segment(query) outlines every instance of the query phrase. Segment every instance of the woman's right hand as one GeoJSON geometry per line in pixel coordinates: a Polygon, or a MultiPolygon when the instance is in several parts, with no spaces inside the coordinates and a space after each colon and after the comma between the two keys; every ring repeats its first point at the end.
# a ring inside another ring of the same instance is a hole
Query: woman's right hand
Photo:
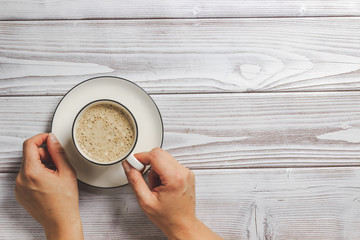
{"type": "Polygon", "coordinates": [[[164,233],[170,239],[222,239],[214,233],[198,220],[195,213],[195,177],[192,171],[178,163],[169,153],[159,148],[156,148],[151,151],[135,154],[136,158],[145,165],[151,164],[152,168],[149,175],[149,185],[148,187],[140,172],[133,168],[125,161],[122,163],[129,182],[133,189],[140,206],[152,222],[154,222],[164,233]]]}

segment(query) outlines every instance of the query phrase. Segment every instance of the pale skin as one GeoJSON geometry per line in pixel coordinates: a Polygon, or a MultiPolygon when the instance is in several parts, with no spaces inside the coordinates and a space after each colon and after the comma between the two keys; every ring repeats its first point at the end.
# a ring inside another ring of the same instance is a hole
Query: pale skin
{"type": "MultiPolygon", "coordinates": [[[[23,143],[23,162],[16,180],[15,195],[19,203],[43,226],[47,239],[83,239],[82,225],[79,210],[78,188],[76,174],[68,160],[63,149],[54,134],[37,134],[23,143]],[[56,169],[52,170],[48,168],[42,163],[54,162],[56,169]],[[46,142],[48,150],[39,147],[46,142]]],[[[217,240],[221,238],[202,223],[195,214],[195,177],[192,171],[186,168],[179,163],[167,152],[159,148],[155,148],[149,152],[135,154],[136,158],[145,165],[151,164],[152,168],[148,177],[149,187],[145,182],[140,172],[130,166],[126,161],[122,162],[126,175],[138,201],[139,205],[151,221],[160,228],[169,239],[182,239],[186,240],[199,239],[217,240]]]]}
{"type": "Polygon", "coordinates": [[[30,214],[35,219],[43,226],[47,239],[55,240],[60,239],[83,239],[82,226],[79,211],[78,188],[76,174],[70,163],[68,161],[64,151],[54,135],[44,134],[39,134],[25,141],[23,145],[23,160],[21,168],[16,179],[15,196],[18,201],[30,214]],[[52,161],[56,167],[56,170],[52,170],[44,166],[44,163],[52,161]],[[47,150],[38,147],[45,143],[47,144],[47,150]]]}

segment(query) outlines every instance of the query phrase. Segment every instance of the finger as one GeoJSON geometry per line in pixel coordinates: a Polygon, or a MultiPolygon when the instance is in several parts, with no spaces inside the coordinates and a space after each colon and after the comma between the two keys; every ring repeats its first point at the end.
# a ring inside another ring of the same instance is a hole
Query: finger
{"type": "Polygon", "coordinates": [[[149,174],[148,178],[149,186],[150,190],[152,190],[157,187],[161,185],[162,185],[159,175],[152,169],[149,174]]]}
{"type": "Polygon", "coordinates": [[[46,140],[48,135],[47,133],[43,133],[32,137],[26,140],[23,145],[23,165],[22,165],[25,169],[28,165],[35,164],[41,164],[41,161],[39,152],[39,148],[46,140]]]}
{"type": "Polygon", "coordinates": [[[135,154],[134,156],[141,162],[146,165],[151,165],[153,170],[155,170],[160,177],[164,176],[168,176],[172,175],[176,172],[176,168],[180,165],[169,153],[160,148],[155,148],[149,152],[144,152],[135,154]]]}
{"type": "Polygon", "coordinates": [[[39,148],[39,152],[41,161],[44,166],[45,167],[53,171],[56,171],[57,169],[53,162],[49,153],[47,149],[45,148],[39,148]]]}
{"type": "Polygon", "coordinates": [[[132,188],[139,203],[143,202],[144,203],[149,203],[155,200],[154,196],[150,190],[142,176],[142,174],[131,166],[127,161],[123,161],[122,164],[123,167],[127,178],[129,183],[132,188]]]}
{"type": "Polygon", "coordinates": [[[39,148],[38,151],[39,151],[40,159],[42,163],[52,162],[51,157],[47,149],[43,148],[39,148]]]}
{"type": "Polygon", "coordinates": [[[68,173],[74,171],[65,153],[64,149],[59,142],[54,133],[50,133],[48,138],[47,141],[47,145],[48,151],[57,169],[60,173],[68,173]]]}

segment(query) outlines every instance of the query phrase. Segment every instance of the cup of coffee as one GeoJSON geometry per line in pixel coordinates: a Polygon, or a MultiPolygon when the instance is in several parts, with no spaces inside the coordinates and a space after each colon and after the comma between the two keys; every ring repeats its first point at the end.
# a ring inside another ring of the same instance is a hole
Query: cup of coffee
{"type": "Polygon", "coordinates": [[[79,153],[87,160],[92,163],[100,165],[111,165],[117,163],[126,159],[134,168],[140,171],[144,168],[144,165],[135,158],[132,152],[134,149],[137,141],[138,133],[138,129],[136,121],[132,113],[123,105],[113,100],[105,99],[101,99],[92,102],[83,107],[77,115],[74,121],[72,131],[72,136],[74,144],[79,153]]]}

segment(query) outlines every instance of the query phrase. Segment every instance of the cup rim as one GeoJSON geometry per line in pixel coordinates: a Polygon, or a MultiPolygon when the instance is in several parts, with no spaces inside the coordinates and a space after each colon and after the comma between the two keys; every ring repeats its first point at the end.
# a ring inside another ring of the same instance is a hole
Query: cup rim
{"type": "Polygon", "coordinates": [[[138,137],[138,126],[135,118],[131,111],[124,105],[120,103],[117,101],[110,99],[98,99],[88,103],[83,107],[81,109],[76,115],[76,116],[73,122],[72,129],[72,140],[76,150],[82,157],[91,163],[94,164],[102,166],[107,166],[115,164],[124,161],[133,151],[137,143],[138,137]],[[100,101],[105,101],[114,103],[121,106],[122,108],[126,109],[127,112],[131,117],[134,122],[135,128],[135,137],[134,142],[132,147],[125,156],[115,161],[108,163],[102,163],[95,161],[92,160],[85,156],[84,155],[79,149],[78,145],[76,144],[75,137],[75,133],[74,128],[75,130],[75,124],[80,114],[84,109],[93,104],[97,102],[102,102],[100,101]]]}

